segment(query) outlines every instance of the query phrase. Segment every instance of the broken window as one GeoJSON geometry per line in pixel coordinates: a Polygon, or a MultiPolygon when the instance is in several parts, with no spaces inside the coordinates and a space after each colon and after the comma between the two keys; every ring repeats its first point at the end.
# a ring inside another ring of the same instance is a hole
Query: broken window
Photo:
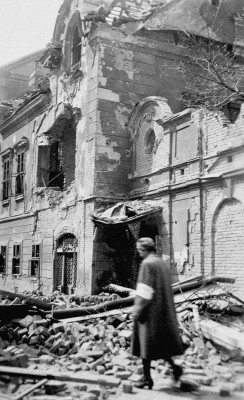
{"type": "Polygon", "coordinates": [[[81,36],[79,32],[78,27],[76,27],[73,34],[72,49],[72,66],[76,65],[80,61],[81,55],[81,36]]]}
{"type": "Polygon", "coordinates": [[[8,200],[9,198],[10,192],[9,194],[10,188],[10,161],[11,160],[7,159],[5,161],[4,159],[3,172],[3,200],[8,200]]]}
{"type": "Polygon", "coordinates": [[[22,152],[17,155],[17,167],[16,182],[15,191],[15,195],[19,195],[24,194],[24,152],[22,152]]]}
{"type": "Polygon", "coordinates": [[[63,189],[64,183],[64,175],[60,161],[61,157],[61,147],[58,141],[54,141],[51,145],[39,146],[38,153],[38,157],[37,180],[37,187],[58,187],[63,189]]]}
{"type": "Polygon", "coordinates": [[[49,181],[47,186],[55,187],[59,187],[63,190],[64,179],[64,175],[62,171],[62,167],[60,162],[61,150],[58,140],[57,142],[52,143],[50,147],[50,162],[49,177],[49,181]]]}
{"type": "Polygon", "coordinates": [[[5,246],[1,246],[0,261],[0,273],[5,274],[6,272],[6,259],[7,247],[5,246]]]}
{"type": "Polygon", "coordinates": [[[29,276],[34,277],[39,277],[40,275],[40,244],[33,244],[32,247],[32,257],[29,263],[29,276]]]}
{"type": "Polygon", "coordinates": [[[12,274],[15,275],[19,275],[20,273],[20,261],[21,249],[20,244],[14,244],[13,246],[13,250],[12,267],[12,274]]]}

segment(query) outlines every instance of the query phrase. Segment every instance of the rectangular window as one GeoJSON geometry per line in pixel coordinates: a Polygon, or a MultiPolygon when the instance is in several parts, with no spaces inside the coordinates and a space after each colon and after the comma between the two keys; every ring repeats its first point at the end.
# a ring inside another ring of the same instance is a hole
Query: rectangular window
{"type": "Polygon", "coordinates": [[[10,181],[10,160],[8,159],[6,159],[3,164],[4,164],[3,167],[3,200],[5,200],[9,199],[9,195],[10,181]]]}
{"type": "Polygon", "coordinates": [[[33,245],[32,246],[32,257],[29,263],[29,276],[34,277],[39,277],[40,275],[40,244],[35,244],[33,245]]]}
{"type": "Polygon", "coordinates": [[[5,274],[6,272],[6,251],[7,247],[5,246],[1,246],[0,261],[0,273],[5,274]]]}
{"type": "Polygon", "coordinates": [[[20,274],[20,253],[21,249],[20,248],[20,244],[14,244],[13,246],[13,250],[12,267],[12,274],[15,275],[20,274]]]}
{"type": "Polygon", "coordinates": [[[24,152],[17,154],[17,169],[16,182],[15,193],[16,195],[20,195],[24,193],[24,152]]]}

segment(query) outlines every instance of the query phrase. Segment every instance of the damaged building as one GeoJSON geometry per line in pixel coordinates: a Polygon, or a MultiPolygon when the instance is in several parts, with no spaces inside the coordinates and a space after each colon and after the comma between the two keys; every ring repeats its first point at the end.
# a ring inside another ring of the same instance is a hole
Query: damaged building
{"type": "Polygon", "coordinates": [[[187,108],[181,96],[185,89],[185,79],[176,66],[192,58],[192,49],[185,45],[181,35],[192,22],[190,32],[204,37],[209,30],[209,21],[205,15],[219,15],[222,19],[212,29],[212,39],[217,43],[227,43],[240,61],[244,55],[244,23],[242,2],[212,1],[191,2],[187,0],[171,1],[64,0],[56,20],[52,41],[38,58],[27,89],[23,94],[17,93],[14,100],[2,99],[0,130],[1,141],[0,236],[1,255],[0,276],[0,287],[17,292],[40,290],[47,293],[58,289],[65,293],[93,294],[106,283],[116,282],[133,286],[137,270],[135,242],[138,237],[151,236],[156,240],[158,253],[169,262],[173,283],[185,276],[218,275],[236,278],[235,293],[243,296],[244,274],[244,169],[243,160],[244,138],[243,126],[244,106],[241,100],[227,104],[228,113],[220,111],[206,113],[200,108],[187,108]],[[170,61],[176,68],[167,68],[170,61]]]}

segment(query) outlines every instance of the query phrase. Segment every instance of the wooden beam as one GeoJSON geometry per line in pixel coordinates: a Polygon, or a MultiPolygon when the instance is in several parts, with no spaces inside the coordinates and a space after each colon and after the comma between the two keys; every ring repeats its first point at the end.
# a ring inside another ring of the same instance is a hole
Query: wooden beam
{"type": "Polygon", "coordinates": [[[12,399],[15,400],[20,400],[27,395],[31,393],[38,388],[42,386],[49,380],[46,379],[44,379],[40,381],[35,384],[31,387],[27,389],[18,395],[17,395],[12,399]]]}
{"type": "Polygon", "coordinates": [[[31,370],[27,368],[20,368],[14,367],[0,366],[0,374],[5,375],[26,377],[34,379],[48,379],[48,380],[52,379],[61,381],[83,383],[88,383],[114,387],[118,387],[120,383],[120,379],[108,376],[95,374],[88,372],[80,372],[68,374],[60,373],[53,374],[44,370],[31,370]]]}
{"type": "Polygon", "coordinates": [[[219,345],[228,350],[237,350],[240,355],[244,356],[244,337],[243,332],[239,332],[236,328],[231,328],[224,325],[208,319],[209,320],[204,320],[200,321],[200,327],[205,338],[212,340],[215,343],[219,345]]]}

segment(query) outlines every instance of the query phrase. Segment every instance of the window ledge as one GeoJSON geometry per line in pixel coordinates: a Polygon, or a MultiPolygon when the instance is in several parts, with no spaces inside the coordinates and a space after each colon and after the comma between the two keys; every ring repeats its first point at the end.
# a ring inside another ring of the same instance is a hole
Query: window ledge
{"type": "Polygon", "coordinates": [[[15,199],[16,202],[20,202],[24,200],[24,195],[22,194],[18,195],[17,196],[16,194],[15,199]]]}
{"type": "Polygon", "coordinates": [[[2,205],[5,207],[8,206],[10,201],[8,200],[10,199],[7,199],[2,201],[2,205]]]}

